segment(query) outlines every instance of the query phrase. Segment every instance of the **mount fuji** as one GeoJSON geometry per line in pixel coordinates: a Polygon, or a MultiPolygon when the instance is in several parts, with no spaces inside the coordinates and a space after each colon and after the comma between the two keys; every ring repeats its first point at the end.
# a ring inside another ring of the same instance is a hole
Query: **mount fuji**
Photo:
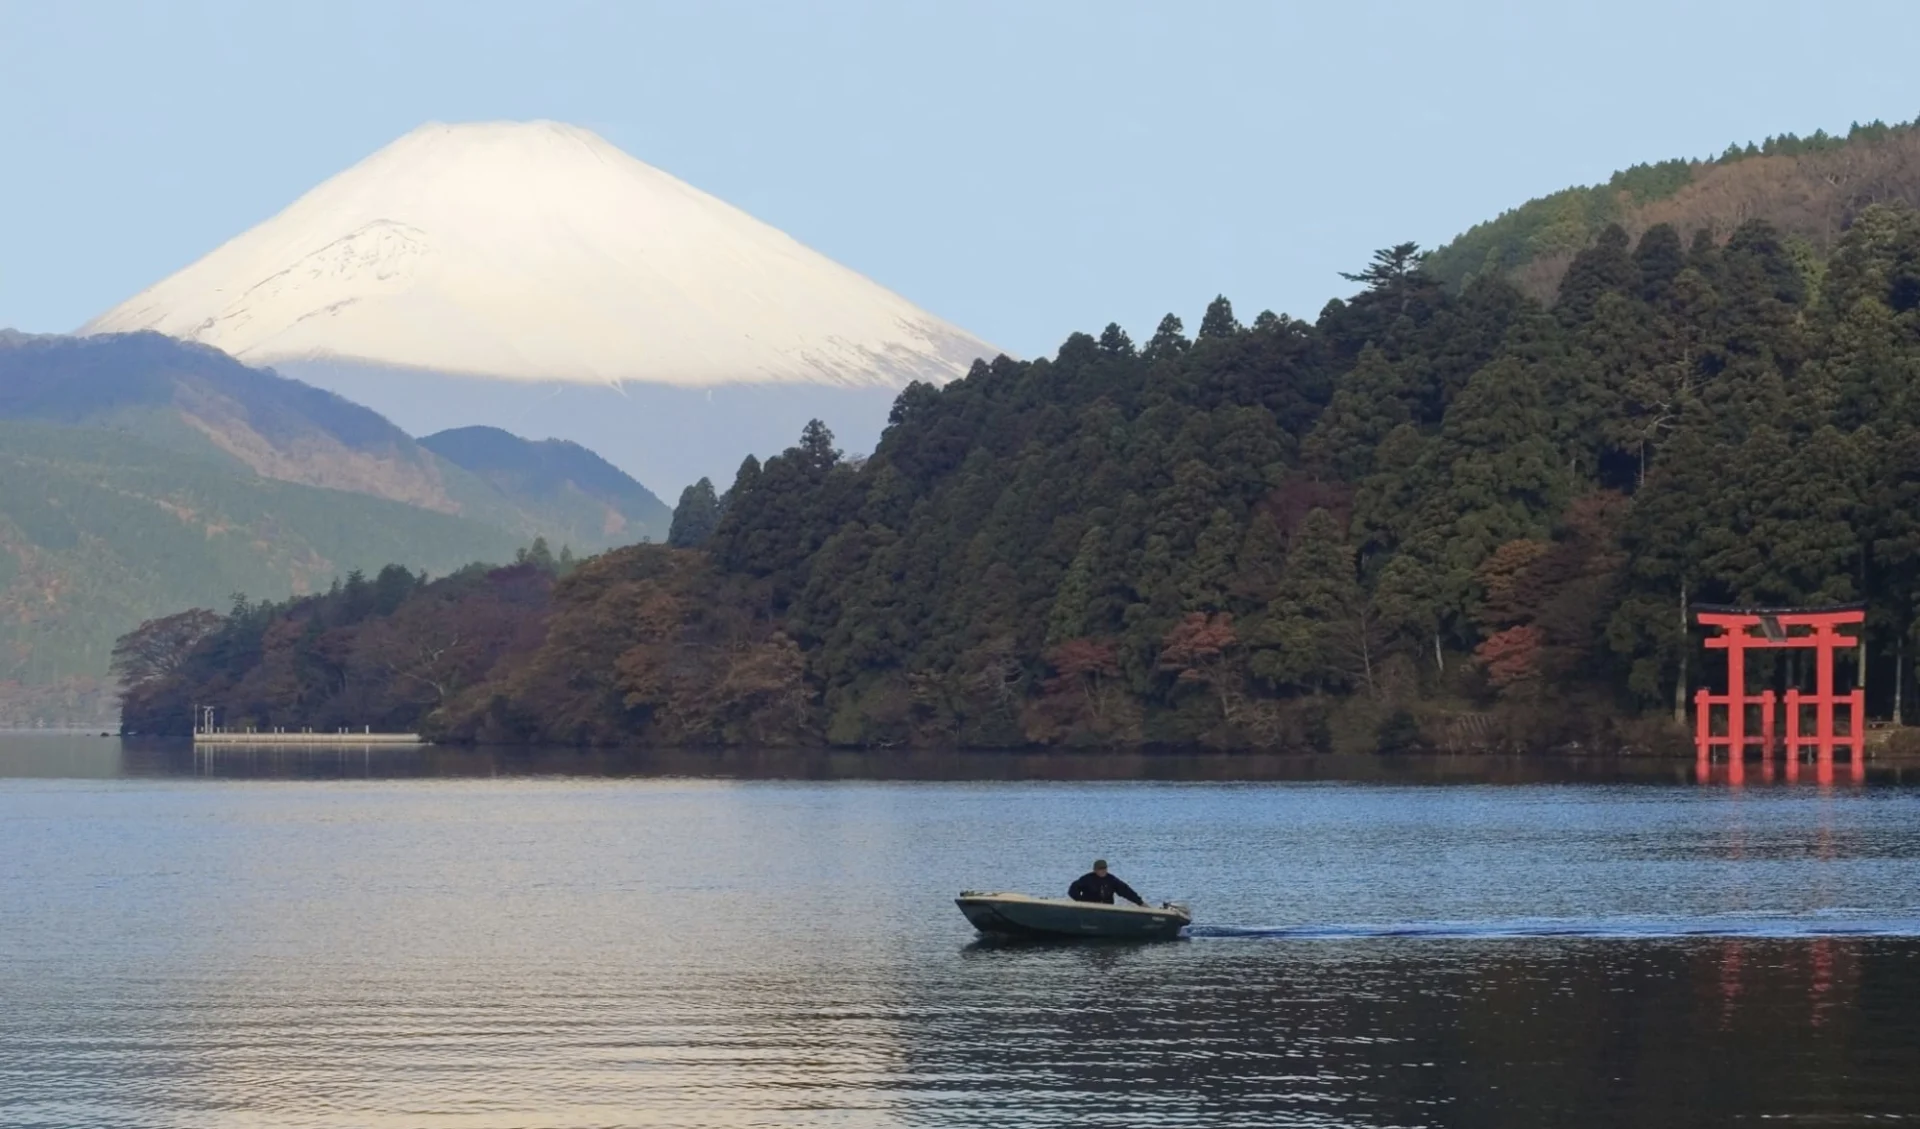
{"type": "Polygon", "coordinates": [[[481,424],[579,441],[666,494],[705,474],[724,490],[746,453],[771,454],[791,444],[809,417],[823,418],[850,450],[871,447],[898,391],[914,379],[942,384],[999,351],[747,214],[629,156],[588,130],[550,122],[425,125],[308,192],[284,211],[90,322],[81,334],[151,330],[204,344],[357,400],[416,434],[481,424]]]}

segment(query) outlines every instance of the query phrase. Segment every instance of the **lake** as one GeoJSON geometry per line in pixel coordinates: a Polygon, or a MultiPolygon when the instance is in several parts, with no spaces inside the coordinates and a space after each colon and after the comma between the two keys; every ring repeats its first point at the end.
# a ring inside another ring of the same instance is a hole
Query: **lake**
{"type": "Polygon", "coordinates": [[[517,1126],[1576,1126],[1782,1121],[1827,1123],[1920,1114],[1920,786],[1878,771],[1864,783],[1692,782],[1692,765],[1439,758],[1358,761],[1210,758],[507,752],[450,749],[219,753],[82,738],[0,736],[0,1123],[9,1126],[517,1126]],[[1059,892],[1098,855],[1150,899],[1192,903],[1192,937],[1156,945],[982,945],[950,901],[962,887],[1059,892]]]}

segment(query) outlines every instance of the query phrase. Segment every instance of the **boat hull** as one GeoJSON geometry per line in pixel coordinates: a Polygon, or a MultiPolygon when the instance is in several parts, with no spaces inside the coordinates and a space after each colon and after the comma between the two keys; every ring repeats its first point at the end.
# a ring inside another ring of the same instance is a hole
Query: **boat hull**
{"type": "Polygon", "coordinates": [[[1176,938],[1192,919],[1181,907],[1142,907],[1124,904],[1086,903],[1063,899],[1037,898],[1021,894],[964,892],[955,903],[978,931],[992,935],[1030,937],[1151,940],[1176,938]]]}

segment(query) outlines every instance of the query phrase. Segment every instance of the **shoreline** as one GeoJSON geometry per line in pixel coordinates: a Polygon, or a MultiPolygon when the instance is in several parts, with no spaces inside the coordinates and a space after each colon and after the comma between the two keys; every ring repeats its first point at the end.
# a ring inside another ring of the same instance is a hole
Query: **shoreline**
{"type": "MultiPolygon", "coordinates": [[[[1698,757],[1691,751],[1552,749],[1444,748],[1350,751],[1274,748],[1224,748],[1162,744],[1123,746],[863,746],[816,744],[800,745],[684,745],[515,743],[437,740],[413,733],[298,733],[165,735],[121,734],[92,729],[0,730],[0,736],[115,739],[147,747],[298,748],[378,748],[506,753],[556,753],[722,757],[757,756],[850,756],[870,758],[926,758],[931,757],[1085,759],[1323,760],[1330,762],[1407,762],[1459,760],[1578,761],[1694,765],[1698,757]]],[[[1867,735],[1866,764],[1920,766],[1920,752],[1889,752],[1885,736],[1867,735]]],[[[1843,748],[1835,763],[1848,764],[1843,748]]],[[[1758,756],[1748,755],[1747,764],[1760,764],[1758,756]]],[[[1773,762],[1783,763],[1783,754],[1775,752],[1773,762]]],[[[1724,767],[1725,759],[1716,757],[1714,765],[1724,767]]]]}

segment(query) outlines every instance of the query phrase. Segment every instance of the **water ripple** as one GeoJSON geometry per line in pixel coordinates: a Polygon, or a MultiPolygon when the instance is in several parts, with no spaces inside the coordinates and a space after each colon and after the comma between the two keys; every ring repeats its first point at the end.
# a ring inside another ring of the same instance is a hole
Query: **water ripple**
{"type": "Polygon", "coordinates": [[[1920,794],[1897,790],[1749,795],[1658,787],[718,783],[714,780],[72,781],[0,781],[0,1125],[190,1127],[853,1126],[1597,1126],[1783,1119],[1852,1123],[1920,1106],[1920,794]],[[969,885],[1055,890],[1098,853],[1150,897],[1191,900],[1201,921],[1182,944],[980,946],[949,898],[969,885]]]}
{"type": "Polygon", "coordinates": [[[1920,938],[1920,915],[1900,915],[1819,913],[1807,915],[1757,915],[1655,918],[1575,919],[1517,919],[1474,921],[1433,921],[1390,923],[1316,924],[1277,926],[1194,925],[1185,932],[1192,939],[1341,940],[1400,938],[1499,939],[1543,938],[1645,940],[1688,938],[1734,938],[1807,939],[1827,937],[1888,938],[1920,938]]]}

